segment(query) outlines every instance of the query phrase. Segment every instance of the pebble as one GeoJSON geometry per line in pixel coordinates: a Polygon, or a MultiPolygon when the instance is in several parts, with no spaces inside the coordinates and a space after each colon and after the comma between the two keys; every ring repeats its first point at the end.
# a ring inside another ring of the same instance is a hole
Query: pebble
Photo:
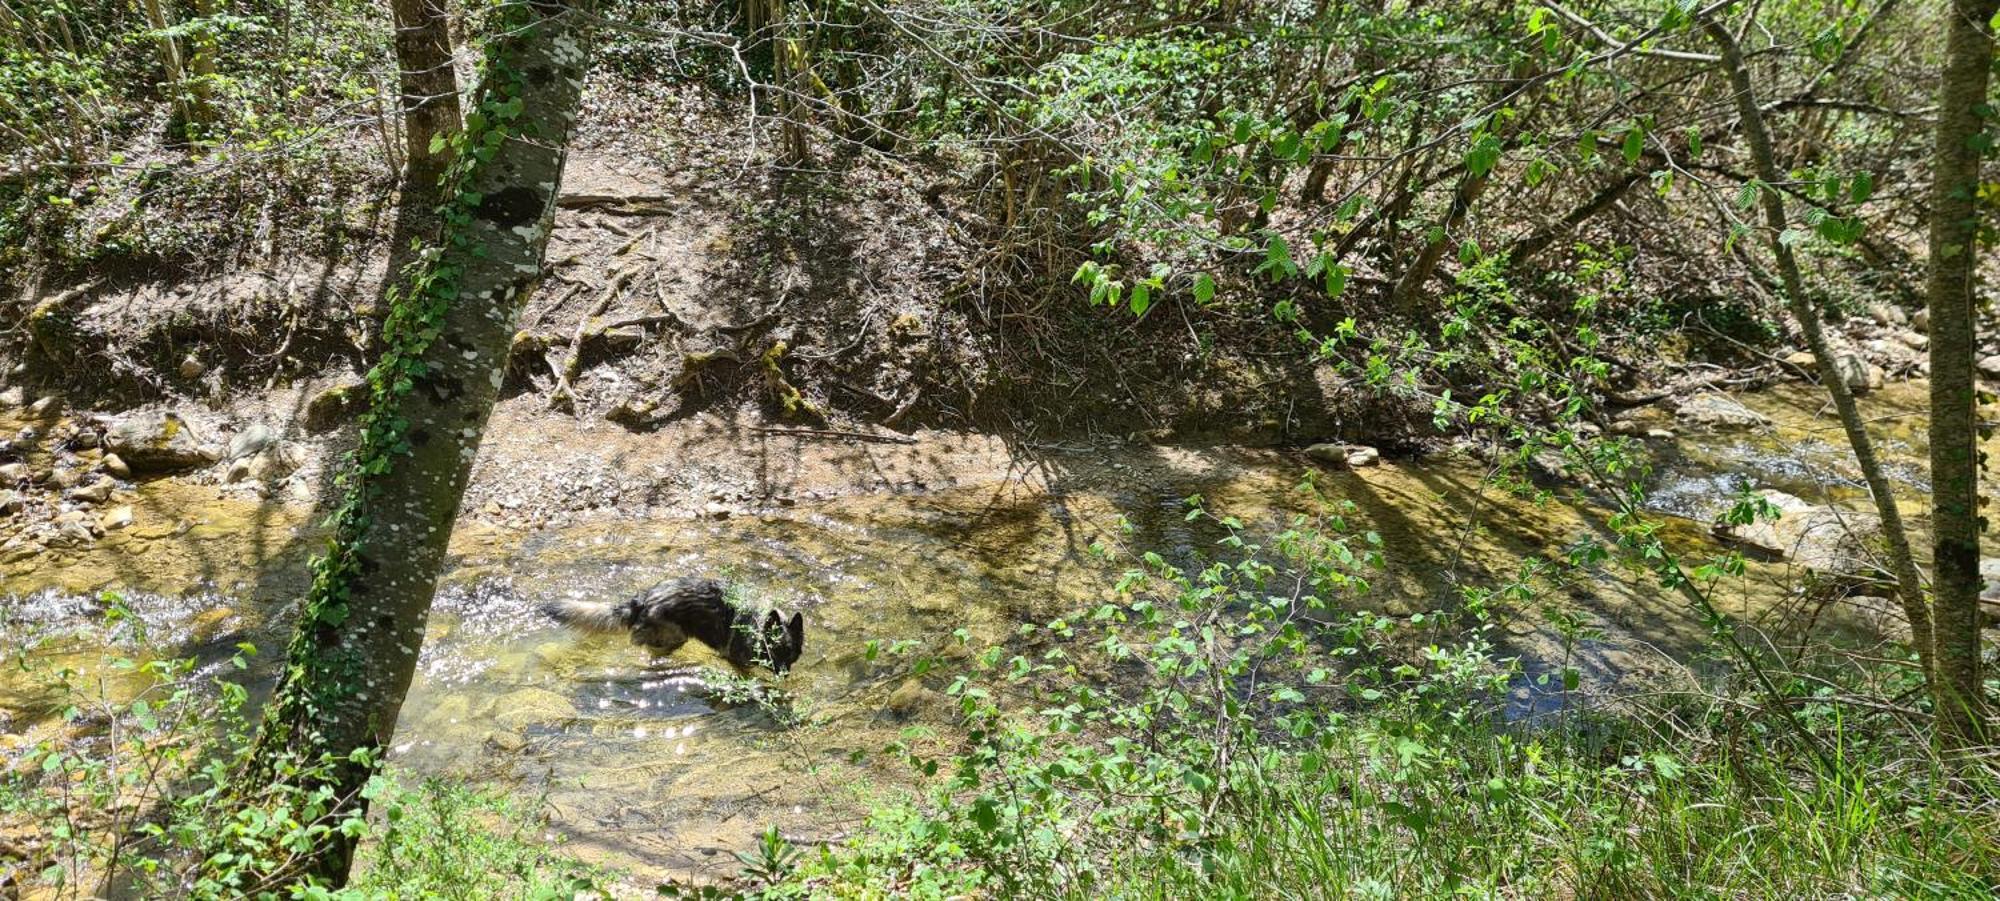
{"type": "Polygon", "coordinates": [[[135,515],[133,507],[129,505],[121,505],[105,513],[98,521],[99,528],[104,531],[112,531],[121,529],[131,526],[135,520],[135,515]]]}
{"type": "Polygon", "coordinates": [[[73,489],[68,494],[71,499],[94,504],[101,504],[109,500],[112,494],[114,483],[109,479],[100,478],[91,484],[73,489]]]}

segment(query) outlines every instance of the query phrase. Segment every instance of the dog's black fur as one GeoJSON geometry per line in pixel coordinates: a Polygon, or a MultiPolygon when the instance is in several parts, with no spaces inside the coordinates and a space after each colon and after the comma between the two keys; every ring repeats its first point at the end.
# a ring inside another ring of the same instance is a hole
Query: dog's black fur
{"type": "Polygon", "coordinates": [[[633,642],[662,655],[673,652],[691,637],[709,646],[738,667],[764,666],[783,676],[802,655],[804,639],[803,614],[795,613],[787,620],[774,610],[763,614],[732,603],[725,586],[716,580],[690,577],[663,582],[630,599],[614,605],[576,600],[555,601],[542,605],[543,612],[562,623],[589,631],[629,633],[633,642]]]}

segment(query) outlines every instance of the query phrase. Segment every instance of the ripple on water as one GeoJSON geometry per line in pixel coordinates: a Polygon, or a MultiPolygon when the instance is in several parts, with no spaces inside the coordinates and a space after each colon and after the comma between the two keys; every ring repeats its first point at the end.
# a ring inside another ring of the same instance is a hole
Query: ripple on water
{"type": "Polygon", "coordinates": [[[28,646],[54,639],[75,638],[133,646],[143,637],[146,644],[167,650],[214,640],[226,626],[238,625],[232,597],[209,588],[181,594],[123,593],[114,598],[48,589],[23,595],[0,598],[0,618],[10,645],[28,646]],[[118,617],[107,615],[116,606],[123,609],[118,617]]]}

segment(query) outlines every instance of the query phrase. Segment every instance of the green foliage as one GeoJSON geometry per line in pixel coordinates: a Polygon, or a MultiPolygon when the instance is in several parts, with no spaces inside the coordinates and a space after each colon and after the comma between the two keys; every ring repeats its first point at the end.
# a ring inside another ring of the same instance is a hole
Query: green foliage
{"type": "Polygon", "coordinates": [[[257,717],[243,678],[255,649],[243,644],[217,668],[189,659],[159,657],[140,620],[116,595],[105,595],[105,622],[111,638],[97,669],[109,678],[86,678],[77,670],[49,665],[36,647],[8,646],[5,663],[37,677],[53,718],[27,733],[28,744],[9,751],[0,776],[0,820],[29,857],[0,866],[20,866],[10,877],[62,897],[89,897],[104,880],[114,877],[130,897],[482,898],[495,896],[561,898],[602,883],[603,875],[556,855],[537,828],[542,821],[531,805],[435,781],[408,790],[386,775],[371,779],[363,791],[379,808],[372,821],[336,802],[313,771],[288,771],[288,784],[274,785],[255,809],[237,806],[231,780],[250,762],[257,717]],[[343,893],[284,885],[304,853],[331,830],[367,840],[359,878],[343,893]]]}
{"type": "Polygon", "coordinates": [[[0,131],[0,192],[24,191],[34,202],[0,207],[0,265],[87,263],[113,256],[179,262],[243,246],[248,238],[338,247],[351,227],[344,208],[360,205],[361,188],[380,171],[367,158],[370,147],[350,140],[351,121],[380,102],[376,71],[384,67],[390,42],[374,5],[352,0],[315,4],[311,16],[266,0],[216,1],[209,16],[167,1],[159,4],[172,19],[165,30],[151,27],[140,3],[32,0],[11,5],[0,31],[0,109],[15,126],[0,131]],[[183,80],[175,83],[165,72],[161,44],[170,41],[183,59],[183,80]],[[212,48],[213,72],[201,75],[188,68],[198,47],[212,48]],[[197,99],[205,113],[197,118],[185,114],[197,99]]]}
{"type": "MultiPolygon", "coordinates": [[[[1768,718],[1727,705],[1642,704],[1613,713],[1576,710],[1549,722],[1516,721],[1504,714],[1524,675],[1490,640],[1499,616],[1557,593],[1566,564],[1553,560],[1511,582],[1466,592],[1458,608],[1400,617],[1343,610],[1365,602],[1376,542],[1348,531],[1335,504],[1258,544],[1194,499],[1190,513],[1225,529],[1216,561],[1176,566],[1148,552],[1120,582],[1116,600],[1022,629],[1028,644],[987,648],[951,686],[969,731],[965,748],[941,760],[905,751],[916,770],[940,779],[928,803],[876,809],[861,838],[804,862],[796,876],[757,897],[885,897],[884,886],[905,897],[1197,897],[1674,896],[1785,897],[1843,895],[1979,896],[1995,888],[1994,822],[1976,811],[1989,784],[1956,784],[1919,738],[1871,728],[1824,683],[1800,681],[1809,729],[1836,751],[1834,769],[1818,774],[1798,760],[1757,750],[1780,736],[1768,718]]],[[[1574,667],[1540,676],[1541,691],[1567,696],[1583,687],[1574,667]]]]}
{"type": "Polygon", "coordinates": [[[369,841],[358,860],[352,884],[336,897],[364,898],[483,899],[500,897],[556,901],[607,891],[611,876],[563,855],[559,841],[546,831],[546,812],[538,802],[524,801],[492,789],[476,789],[440,779],[424,779],[413,789],[386,778],[376,792],[377,812],[372,816],[369,841]]]}

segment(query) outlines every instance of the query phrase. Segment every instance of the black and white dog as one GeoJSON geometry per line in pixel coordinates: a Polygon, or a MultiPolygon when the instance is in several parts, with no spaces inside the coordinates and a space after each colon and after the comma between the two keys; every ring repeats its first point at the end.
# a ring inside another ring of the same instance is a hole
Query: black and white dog
{"type": "Polygon", "coordinates": [[[567,625],[588,631],[629,634],[633,642],[660,654],[671,653],[691,638],[706,644],[738,667],[763,666],[783,676],[802,654],[804,639],[803,614],[795,613],[787,620],[774,610],[763,614],[738,605],[721,582],[709,579],[687,577],[660,583],[637,596],[616,604],[576,600],[553,601],[543,605],[542,612],[567,625]]]}

